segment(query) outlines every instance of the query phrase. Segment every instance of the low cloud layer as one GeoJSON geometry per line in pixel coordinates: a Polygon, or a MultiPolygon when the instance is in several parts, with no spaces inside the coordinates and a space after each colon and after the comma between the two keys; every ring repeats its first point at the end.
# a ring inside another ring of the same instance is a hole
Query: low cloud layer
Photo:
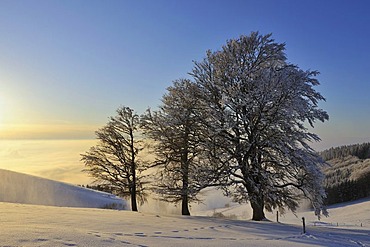
{"type": "Polygon", "coordinates": [[[41,124],[19,125],[2,125],[0,133],[0,139],[5,140],[65,140],[94,139],[95,131],[100,127],[93,125],[84,125],[62,124],[41,124]]]}
{"type": "Polygon", "coordinates": [[[80,160],[80,154],[86,152],[91,146],[95,144],[95,140],[0,140],[0,168],[24,173],[39,176],[50,179],[75,184],[87,184],[91,182],[91,178],[81,171],[84,167],[83,163],[80,160]]]}

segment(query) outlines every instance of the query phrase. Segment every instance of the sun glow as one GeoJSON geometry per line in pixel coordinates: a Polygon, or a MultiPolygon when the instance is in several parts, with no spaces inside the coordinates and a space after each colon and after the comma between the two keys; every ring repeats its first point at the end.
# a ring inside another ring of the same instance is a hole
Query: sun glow
{"type": "Polygon", "coordinates": [[[0,133],[0,139],[17,139],[15,140],[24,139],[42,139],[46,140],[50,139],[54,140],[63,139],[95,139],[94,133],[98,126],[92,125],[85,125],[63,124],[3,124],[0,133]]]}

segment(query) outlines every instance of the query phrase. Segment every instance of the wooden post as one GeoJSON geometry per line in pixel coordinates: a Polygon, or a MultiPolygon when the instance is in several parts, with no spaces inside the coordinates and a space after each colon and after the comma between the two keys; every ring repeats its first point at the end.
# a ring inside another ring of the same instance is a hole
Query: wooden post
{"type": "Polygon", "coordinates": [[[305,219],[306,218],[302,217],[303,229],[303,234],[307,233],[306,232],[305,225],[305,219]]]}
{"type": "Polygon", "coordinates": [[[279,211],[277,211],[276,214],[276,221],[279,222],[279,211]]]}

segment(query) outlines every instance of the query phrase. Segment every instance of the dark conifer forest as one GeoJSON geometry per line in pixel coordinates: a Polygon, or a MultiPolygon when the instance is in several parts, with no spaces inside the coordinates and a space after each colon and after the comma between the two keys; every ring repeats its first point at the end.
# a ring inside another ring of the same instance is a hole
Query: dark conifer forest
{"type": "Polygon", "coordinates": [[[323,169],[326,176],[324,183],[324,186],[327,193],[326,204],[330,205],[331,204],[351,201],[370,196],[370,143],[365,143],[361,144],[357,144],[332,148],[331,148],[320,153],[321,157],[329,164],[323,169]]]}

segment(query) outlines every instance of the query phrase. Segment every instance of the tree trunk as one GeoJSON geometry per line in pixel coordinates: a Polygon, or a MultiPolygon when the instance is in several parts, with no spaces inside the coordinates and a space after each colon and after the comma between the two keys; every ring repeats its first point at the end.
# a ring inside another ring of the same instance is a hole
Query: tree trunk
{"type": "Polygon", "coordinates": [[[138,211],[137,207],[136,194],[136,189],[134,185],[131,192],[131,207],[132,211],[138,211]]]}
{"type": "Polygon", "coordinates": [[[255,196],[253,202],[252,200],[250,201],[253,212],[252,220],[259,221],[263,220],[265,219],[264,208],[264,204],[263,197],[259,196],[255,196]]]}
{"type": "Polygon", "coordinates": [[[187,195],[183,195],[182,198],[182,215],[190,215],[190,213],[188,203],[188,199],[187,195]]]}
{"type": "Polygon", "coordinates": [[[131,203],[131,207],[132,211],[138,211],[137,207],[136,192],[136,173],[135,166],[133,163],[131,166],[132,179],[130,187],[131,203]]]}
{"type": "Polygon", "coordinates": [[[136,168],[135,155],[134,140],[133,129],[130,129],[130,145],[131,151],[131,174],[132,178],[130,191],[131,197],[131,207],[132,211],[138,211],[137,207],[136,192],[136,168]]]}
{"type": "Polygon", "coordinates": [[[183,171],[184,171],[183,176],[183,183],[181,199],[182,199],[182,215],[190,215],[190,213],[188,203],[189,203],[188,198],[188,186],[189,188],[188,181],[188,168],[187,163],[185,163],[183,171]]]}
{"type": "Polygon", "coordinates": [[[190,131],[187,124],[185,128],[184,144],[182,152],[181,160],[182,180],[182,193],[181,197],[182,201],[182,215],[190,215],[189,206],[188,207],[189,202],[188,198],[189,182],[189,170],[188,149],[189,135],[190,131]]]}

